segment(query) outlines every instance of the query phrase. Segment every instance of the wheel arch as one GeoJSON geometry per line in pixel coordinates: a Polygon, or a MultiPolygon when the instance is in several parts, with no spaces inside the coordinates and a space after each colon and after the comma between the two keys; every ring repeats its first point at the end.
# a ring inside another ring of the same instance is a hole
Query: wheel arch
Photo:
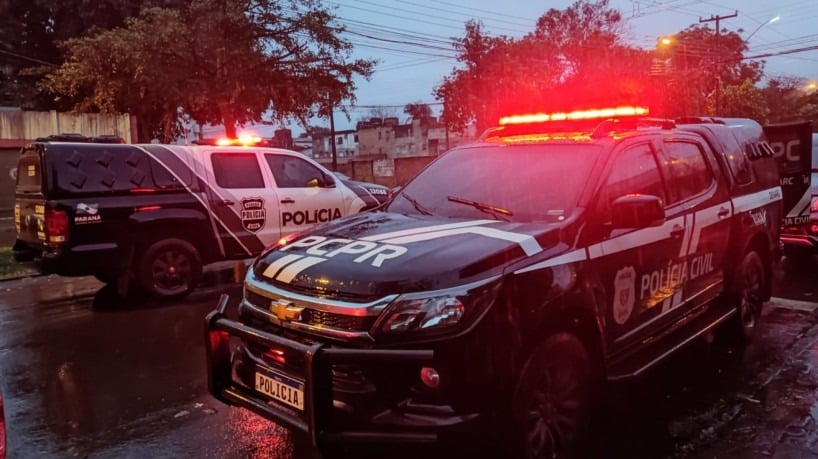
{"type": "Polygon", "coordinates": [[[202,263],[207,264],[219,258],[220,254],[207,216],[198,211],[189,209],[162,209],[154,211],[134,214],[131,218],[133,222],[133,231],[138,236],[133,239],[133,246],[136,253],[143,252],[153,243],[163,239],[181,239],[193,245],[199,253],[202,263]]]}
{"type": "Polygon", "coordinates": [[[761,257],[765,272],[764,285],[764,301],[769,300],[772,294],[774,255],[773,251],[771,247],[772,243],[768,235],[762,232],[756,232],[747,242],[740,253],[732,260],[729,266],[729,271],[726,276],[728,291],[733,291],[733,281],[734,275],[745,255],[754,251],[761,257]]]}
{"type": "Polygon", "coordinates": [[[543,314],[536,322],[523,345],[526,350],[535,349],[539,343],[545,340],[551,335],[562,332],[570,333],[578,338],[586,348],[592,362],[597,377],[604,376],[606,348],[603,337],[604,325],[603,315],[604,293],[599,288],[591,288],[555,300],[543,309],[543,314]]]}

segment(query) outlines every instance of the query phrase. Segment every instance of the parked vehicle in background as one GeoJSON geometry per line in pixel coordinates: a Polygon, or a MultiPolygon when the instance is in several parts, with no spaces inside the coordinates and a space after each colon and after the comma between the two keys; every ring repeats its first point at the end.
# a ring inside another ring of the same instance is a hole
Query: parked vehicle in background
{"type": "Polygon", "coordinates": [[[350,188],[360,187],[361,188],[371,195],[381,203],[386,202],[392,194],[392,191],[388,187],[374,183],[357,181],[338,171],[333,171],[333,174],[346,185],[350,188]]]}
{"type": "Polygon", "coordinates": [[[774,156],[759,124],[748,119],[698,118],[679,121],[650,119],[642,107],[617,108],[505,117],[476,144],[457,147],[438,157],[378,210],[344,218],[289,237],[260,255],[248,271],[237,314],[228,313],[226,295],[207,319],[207,353],[211,394],[224,403],[243,407],[283,426],[308,433],[322,452],[355,442],[427,444],[482,441],[503,447],[503,457],[525,458],[576,457],[586,445],[597,384],[638,376],[694,340],[718,330],[742,342],[751,338],[771,291],[773,265],[778,261],[782,192],[774,156]]]}
{"type": "Polygon", "coordinates": [[[126,293],[133,285],[156,297],[180,297],[190,292],[199,281],[203,265],[217,261],[251,258],[283,237],[321,223],[376,207],[381,203],[361,187],[349,187],[316,162],[294,151],[254,146],[218,146],[144,145],[52,142],[35,142],[23,148],[18,164],[14,213],[17,236],[13,249],[17,262],[35,261],[41,272],[70,276],[92,275],[126,293]]]}
{"type": "Polygon", "coordinates": [[[765,131],[776,154],[781,174],[781,185],[785,192],[784,211],[781,239],[785,255],[792,259],[802,259],[818,253],[818,133],[812,133],[812,126],[808,121],[765,126],[765,131]]]}

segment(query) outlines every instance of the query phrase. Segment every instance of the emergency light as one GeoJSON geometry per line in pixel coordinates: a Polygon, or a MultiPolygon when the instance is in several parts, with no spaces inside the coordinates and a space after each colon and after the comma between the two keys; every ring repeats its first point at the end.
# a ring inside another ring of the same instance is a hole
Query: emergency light
{"type": "Polygon", "coordinates": [[[619,106],[621,107],[581,110],[568,112],[521,114],[502,117],[499,119],[498,126],[516,125],[557,121],[569,121],[584,120],[603,119],[636,116],[644,116],[649,113],[649,109],[645,107],[627,106],[619,106]]]}
{"type": "Polygon", "coordinates": [[[254,145],[261,142],[261,137],[255,135],[243,134],[236,139],[224,138],[220,138],[216,140],[216,145],[220,146],[241,145],[245,146],[254,145]]]}

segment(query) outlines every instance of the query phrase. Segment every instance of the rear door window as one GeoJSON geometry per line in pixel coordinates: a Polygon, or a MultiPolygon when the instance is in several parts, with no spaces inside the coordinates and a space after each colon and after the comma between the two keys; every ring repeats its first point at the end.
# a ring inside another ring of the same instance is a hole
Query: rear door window
{"type": "Polygon", "coordinates": [[[664,143],[665,150],[668,160],[666,165],[668,181],[668,189],[671,194],[671,203],[680,202],[703,193],[713,185],[714,177],[705,157],[701,145],[694,142],[669,140],[664,143]]]}
{"type": "Polygon", "coordinates": [[[36,150],[30,149],[21,155],[17,167],[17,174],[16,191],[24,193],[37,193],[42,192],[42,175],[40,155],[36,150]]]}
{"type": "Polygon", "coordinates": [[[227,189],[241,189],[264,188],[264,180],[259,165],[257,157],[255,153],[214,153],[211,157],[215,179],[217,184],[221,187],[227,189]]]}

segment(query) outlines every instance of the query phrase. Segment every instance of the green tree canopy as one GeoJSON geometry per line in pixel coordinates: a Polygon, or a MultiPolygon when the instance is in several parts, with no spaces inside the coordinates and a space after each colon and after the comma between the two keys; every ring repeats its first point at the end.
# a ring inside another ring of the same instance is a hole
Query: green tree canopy
{"type": "Polygon", "coordinates": [[[732,95],[742,91],[741,87],[748,81],[752,84],[758,83],[763,75],[764,61],[746,61],[742,59],[747,48],[746,43],[736,32],[723,31],[718,35],[714,29],[696,24],[668,38],[666,42],[657,45],[656,57],[665,64],[657,84],[667,85],[665,102],[668,116],[695,115],[723,115],[724,100],[718,102],[721,107],[716,107],[718,97],[734,85],[738,88],[728,90],[732,95]]]}
{"type": "Polygon", "coordinates": [[[198,122],[224,124],[228,135],[234,136],[236,124],[261,120],[262,114],[269,112],[278,119],[294,118],[304,123],[307,118],[342,100],[354,101],[353,77],[359,75],[368,78],[375,62],[367,60],[348,60],[353,46],[338,36],[344,29],[318,0],[192,0],[180,9],[154,8],[143,10],[139,17],[127,20],[125,26],[65,42],[66,62],[46,78],[43,86],[50,92],[73,99],[77,110],[123,111],[138,115],[140,122],[140,141],[158,136],[167,141],[177,135],[179,114],[185,113],[198,122]]]}
{"type": "Polygon", "coordinates": [[[137,2],[130,0],[102,0],[90,2],[86,0],[0,0],[0,79],[0,105],[10,105],[33,109],[65,109],[71,106],[65,98],[56,102],[53,97],[38,90],[37,84],[49,68],[57,66],[63,62],[63,53],[57,44],[68,39],[82,36],[95,29],[109,29],[123,25],[126,18],[137,15],[140,8],[155,6],[177,7],[183,4],[185,0],[145,0],[137,2]]]}
{"type": "Polygon", "coordinates": [[[464,36],[454,46],[460,53],[458,59],[462,66],[453,70],[435,90],[435,96],[444,103],[443,119],[451,129],[461,131],[468,123],[476,122],[479,131],[494,124],[501,115],[517,112],[564,110],[580,107],[619,105],[626,102],[632,103],[649,97],[654,88],[647,81],[650,59],[650,52],[623,45],[621,37],[622,18],[618,11],[610,8],[608,0],[580,0],[564,10],[551,9],[541,16],[534,31],[520,39],[487,36],[479,23],[467,22],[464,36]]]}

